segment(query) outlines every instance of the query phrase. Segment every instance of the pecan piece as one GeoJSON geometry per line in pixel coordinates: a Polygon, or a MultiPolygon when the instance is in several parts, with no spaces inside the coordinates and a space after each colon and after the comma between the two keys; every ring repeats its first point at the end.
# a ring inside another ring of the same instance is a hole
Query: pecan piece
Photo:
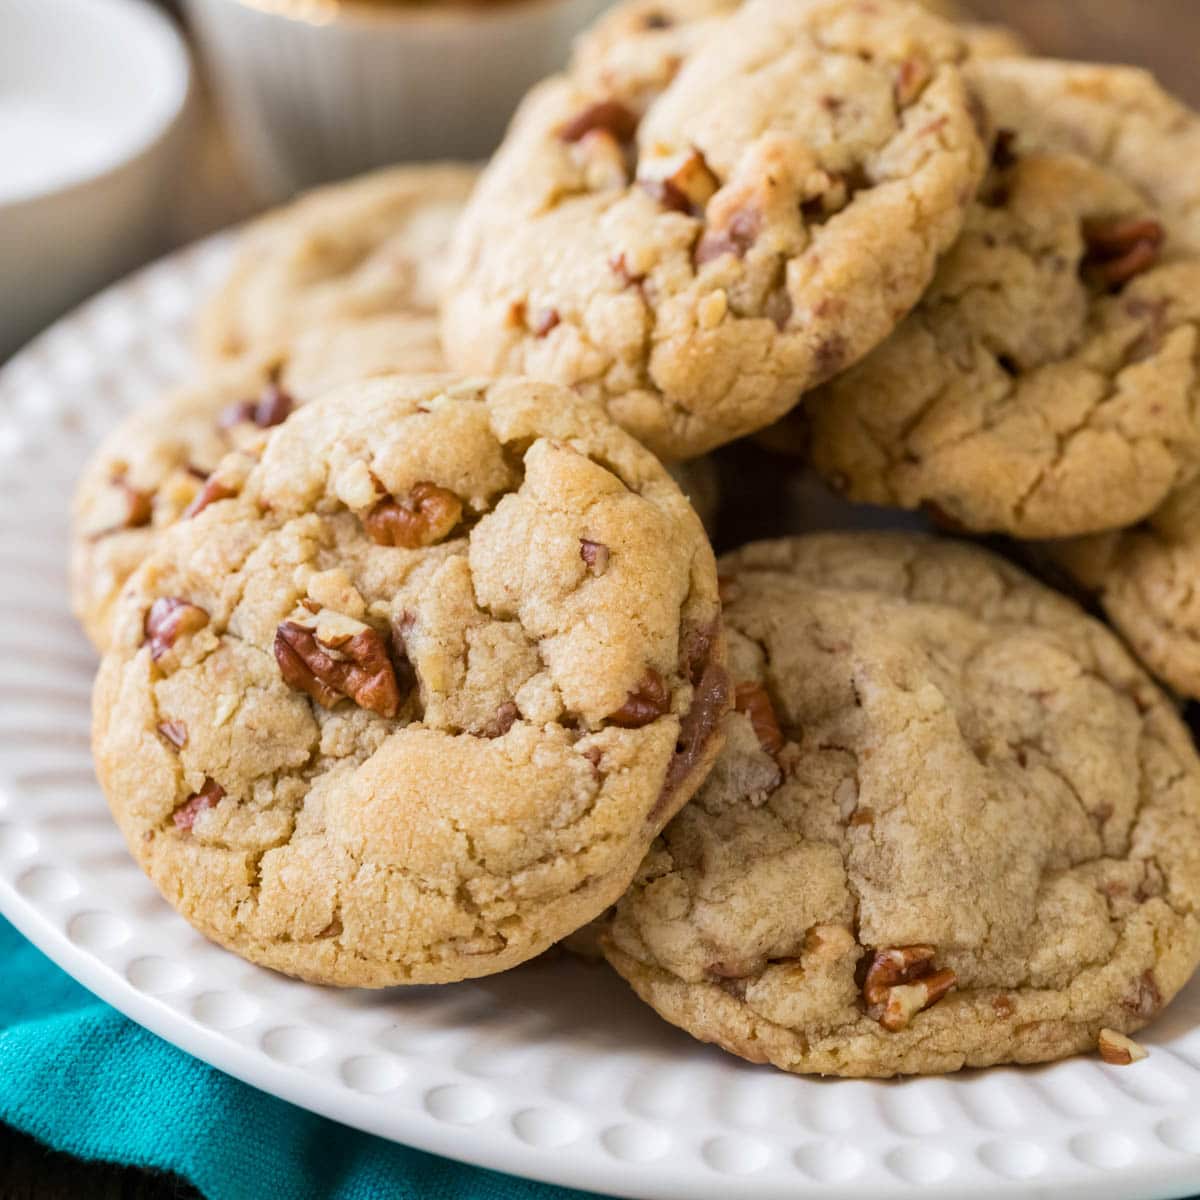
{"type": "Polygon", "coordinates": [[[561,316],[555,308],[548,308],[540,311],[532,324],[531,329],[537,338],[543,338],[549,335],[561,322],[561,316]]]}
{"type": "Polygon", "coordinates": [[[569,143],[579,142],[590,133],[597,131],[608,133],[620,143],[629,143],[635,137],[639,123],[637,115],[620,102],[611,99],[594,102],[561,128],[559,135],[562,141],[569,143]]]}
{"type": "Polygon", "coordinates": [[[152,660],[158,661],[174,646],[179,636],[196,632],[209,624],[209,614],[202,608],[180,597],[160,597],[151,605],[144,622],[144,641],[149,644],[152,660]]]}
{"type": "Polygon", "coordinates": [[[1133,278],[1156,265],[1166,234],[1165,229],[1158,221],[1147,218],[1124,218],[1120,219],[1094,219],[1083,221],[1083,234],[1087,247],[1084,269],[1100,284],[1114,291],[1118,290],[1133,278]]]}
{"type": "Polygon", "coordinates": [[[900,63],[894,83],[894,94],[896,103],[899,108],[906,108],[918,98],[932,77],[932,72],[928,63],[920,59],[907,58],[900,63]]]}
{"type": "Polygon", "coordinates": [[[736,711],[747,716],[764,751],[773,757],[778,755],[784,744],[784,739],[769,694],[761,684],[754,682],[743,682],[736,685],[734,705],[736,711]]]}
{"type": "Polygon", "coordinates": [[[1125,1010],[1142,1019],[1150,1019],[1163,1007],[1163,999],[1152,970],[1146,970],[1134,983],[1132,989],[1120,1003],[1125,1010]]]}
{"type": "Polygon", "coordinates": [[[238,495],[238,491],[217,479],[214,475],[210,475],[198,493],[182,514],[182,519],[187,520],[195,517],[210,505],[220,501],[233,498],[238,495]]]}
{"type": "Polygon", "coordinates": [[[177,751],[183,749],[188,743],[188,730],[186,725],[183,721],[169,720],[158,723],[156,727],[157,731],[169,745],[177,751]]]}
{"type": "Polygon", "coordinates": [[[191,831],[199,814],[216,806],[225,795],[224,789],[211,778],[206,777],[202,788],[188,797],[183,804],[177,807],[172,814],[172,820],[177,828],[185,832],[191,831]]]}
{"type": "Polygon", "coordinates": [[[580,539],[580,557],[587,566],[591,574],[598,577],[603,575],[607,572],[611,556],[610,550],[605,544],[587,539],[580,539]]]}
{"type": "Polygon", "coordinates": [[[1132,1039],[1114,1030],[1105,1028],[1101,1030],[1098,1039],[1098,1050],[1104,1062],[1111,1065],[1126,1066],[1145,1059],[1149,1056],[1147,1050],[1132,1039]]]}
{"type": "Polygon", "coordinates": [[[344,699],[350,699],[363,708],[387,718],[396,717],[401,703],[400,685],[384,637],[372,627],[353,622],[358,631],[352,635],[340,634],[322,642],[315,631],[295,622],[286,621],[277,628],[274,644],[274,653],[285,683],[295,690],[303,692],[325,708],[332,709],[344,699]]]}
{"type": "Polygon", "coordinates": [[[138,489],[127,483],[123,475],[112,478],[112,485],[122,491],[125,507],[124,522],[118,527],[128,529],[144,527],[151,523],[153,516],[153,493],[138,489]]]}
{"type": "Polygon", "coordinates": [[[515,702],[507,701],[500,705],[492,719],[482,730],[483,736],[489,739],[499,738],[507,734],[519,715],[519,709],[515,702]]]}
{"type": "Polygon", "coordinates": [[[218,422],[220,429],[228,429],[244,423],[252,423],[263,430],[282,424],[293,411],[295,404],[290,395],[274,382],[269,382],[256,399],[237,402],[226,407],[219,416],[218,422]]]}
{"type": "Polygon", "coordinates": [[[743,208],[735,212],[724,226],[711,228],[703,234],[693,255],[696,266],[702,266],[727,254],[732,254],[743,260],[762,232],[763,218],[761,211],[754,208],[743,208]]]}
{"type": "Polygon", "coordinates": [[[935,971],[933,965],[935,951],[932,946],[919,945],[877,950],[868,968],[863,985],[863,993],[869,1015],[891,1033],[905,1029],[916,1014],[938,1002],[957,983],[955,973],[950,970],[935,971]]]}
{"type": "Polygon", "coordinates": [[[444,539],[461,520],[463,504],[453,492],[425,480],[415,484],[406,498],[398,500],[389,497],[379,502],[366,516],[363,523],[368,534],[376,544],[411,549],[426,547],[444,539]]]}
{"type": "Polygon", "coordinates": [[[665,208],[692,215],[698,215],[703,212],[708,202],[719,189],[720,183],[699,150],[692,149],[683,156],[676,156],[647,166],[648,174],[639,180],[641,187],[665,208]]]}
{"type": "Polygon", "coordinates": [[[667,685],[661,674],[648,667],[643,676],[630,692],[624,704],[608,718],[611,723],[621,728],[638,729],[651,723],[668,712],[670,699],[667,685]]]}

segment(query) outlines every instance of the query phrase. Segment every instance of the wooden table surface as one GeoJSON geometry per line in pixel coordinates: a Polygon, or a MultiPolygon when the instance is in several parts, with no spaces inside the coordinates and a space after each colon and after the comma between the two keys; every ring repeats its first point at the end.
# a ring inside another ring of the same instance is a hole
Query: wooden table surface
{"type": "MultiPolygon", "coordinates": [[[[1023,33],[1035,49],[1044,54],[1107,61],[1124,61],[1153,68],[1168,87],[1200,107],[1200,0],[971,0],[970,6],[981,18],[1006,22],[1023,33]]],[[[47,1151],[32,1140],[0,1126],[0,1200],[196,1200],[200,1193],[173,1178],[79,1162],[47,1151]]],[[[221,140],[210,125],[199,137],[193,179],[186,188],[175,229],[180,238],[196,236],[247,214],[253,204],[234,175],[221,140]]],[[[1200,164],[1181,164],[1181,169],[1200,169],[1200,164]]]]}

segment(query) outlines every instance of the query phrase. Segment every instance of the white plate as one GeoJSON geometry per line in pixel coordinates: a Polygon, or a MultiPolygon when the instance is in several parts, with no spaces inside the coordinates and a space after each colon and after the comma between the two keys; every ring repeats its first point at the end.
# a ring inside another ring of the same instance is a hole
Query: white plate
{"type": "Polygon", "coordinates": [[[69,615],[65,591],[66,515],[71,485],[87,451],[120,414],[187,370],[186,329],[198,296],[223,270],[228,244],[217,240],[168,260],[113,289],[62,322],[0,372],[0,910],[64,969],[129,1016],[185,1050],[268,1092],[352,1126],[443,1155],[547,1181],[626,1196],[680,1200],[795,1197],[983,1197],[1037,1194],[1108,1200],[1151,1200],[1200,1192],[1200,985],[1188,989],[1146,1038],[1151,1058],[1132,1068],[1108,1068],[1095,1059],[889,1084],[798,1079],[751,1066],[698,1044],[658,1021],[607,969],[560,959],[473,984],[375,993],[319,989],[260,970],[209,944],[174,914],[128,857],[95,785],[88,746],[88,695],[95,659],[69,615]]]}

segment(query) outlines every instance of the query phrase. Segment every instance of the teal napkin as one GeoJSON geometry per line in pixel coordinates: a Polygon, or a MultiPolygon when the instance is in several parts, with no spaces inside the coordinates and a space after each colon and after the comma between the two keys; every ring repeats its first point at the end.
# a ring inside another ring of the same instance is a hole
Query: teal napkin
{"type": "Polygon", "coordinates": [[[171,1172],[190,1181],[210,1200],[512,1200],[584,1200],[582,1195],[458,1164],[352,1130],[268,1096],[192,1058],[120,1015],[71,979],[0,918],[0,1120],[61,1151],[83,1158],[171,1172]]]}

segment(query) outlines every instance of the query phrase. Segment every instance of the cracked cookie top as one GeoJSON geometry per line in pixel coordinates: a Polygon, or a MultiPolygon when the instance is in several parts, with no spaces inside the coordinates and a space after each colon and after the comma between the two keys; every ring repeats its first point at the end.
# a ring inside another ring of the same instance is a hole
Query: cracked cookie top
{"type": "Polygon", "coordinates": [[[249,353],[279,353],[302,331],[336,322],[385,314],[421,314],[434,321],[443,282],[445,247],[478,174],[476,167],[447,163],[391,168],[316,190],[252,223],[240,239],[238,253],[228,279],[203,307],[197,330],[198,347],[207,358],[225,359],[249,353]]]}
{"type": "Polygon", "coordinates": [[[926,287],[939,253],[953,241],[984,165],[976,109],[962,79],[963,42],[953,28],[912,5],[883,0],[752,0],[727,17],[628,33],[589,53],[585,42],[572,72],[541,84],[527,98],[468,207],[456,234],[442,335],[452,366],[491,373],[518,372],[566,383],[601,402],[618,422],[665,458],[686,458],[762,427],[793,406],[801,392],[844,368],[884,338],[926,287]]]}
{"type": "Polygon", "coordinates": [[[219,470],[228,495],[171,528],[122,593],[94,698],[94,744],[100,780],[133,852],[170,901],[203,932],[253,960],[316,981],[361,986],[458,980],[515,966],[599,914],[623,892],[654,835],[691,794],[719,747],[718,723],[728,704],[714,560],[697,517],[659,462],[592,407],[558,387],[514,381],[485,385],[439,377],[392,377],[353,385],[301,410],[270,437],[258,463],[228,458],[219,470]]]}
{"type": "Polygon", "coordinates": [[[1169,702],[1101,624],[1002,560],[972,546],[913,535],[830,534],[753,545],[720,561],[736,712],[726,718],[726,745],[708,781],[657,841],[618,911],[605,951],[614,965],[665,1018],[744,1057],[799,1072],[879,1076],[1051,1059],[1095,1046],[1101,1028],[1131,1031],[1146,1023],[1189,977],[1200,955],[1200,759],[1169,702]]]}
{"type": "Polygon", "coordinates": [[[433,317],[396,314],[328,324],[297,334],[282,353],[253,355],[206,370],[199,381],[176,389],[129,415],[108,435],[92,455],[77,484],[73,503],[70,539],[70,582],[72,609],[98,650],[106,647],[113,604],[126,580],[151,551],[163,529],[175,523],[198,498],[218,464],[232,449],[254,443],[264,431],[281,424],[296,407],[343,383],[384,373],[439,371],[444,367],[433,317]]]}
{"type": "Polygon", "coordinates": [[[825,477],[854,500],[910,508],[926,506],[958,528],[1036,538],[1072,536],[1118,527],[1143,519],[1200,467],[1200,390],[1196,354],[1200,308],[1200,263],[1151,196],[1106,166],[1060,152],[1022,151],[1022,132],[1000,129],[991,168],[962,232],[917,308],[879,349],[808,398],[815,464],[825,477]]]}
{"type": "Polygon", "coordinates": [[[1126,530],[1040,546],[1039,553],[1067,572],[1075,584],[1091,594],[1144,665],[1182,697],[1200,701],[1200,593],[1196,585],[1200,577],[1200,482],[1194,482],[1174,495],[1144,523],[1126,530]]]}
{"type": "Polygon", "coordinates": [[[1113,171],[1155,199],[1172,224],[1173,237],[1200,251],[1200,175],[1191,166],[1200,159],[1200,116],[1164,91],[1149,72],[1131,67],[1029,58],[969,66],[967,77],[992,116],[995,127],[1013,130],[1016,153],[1035,150],[1083,155],[1113,171]]]}

